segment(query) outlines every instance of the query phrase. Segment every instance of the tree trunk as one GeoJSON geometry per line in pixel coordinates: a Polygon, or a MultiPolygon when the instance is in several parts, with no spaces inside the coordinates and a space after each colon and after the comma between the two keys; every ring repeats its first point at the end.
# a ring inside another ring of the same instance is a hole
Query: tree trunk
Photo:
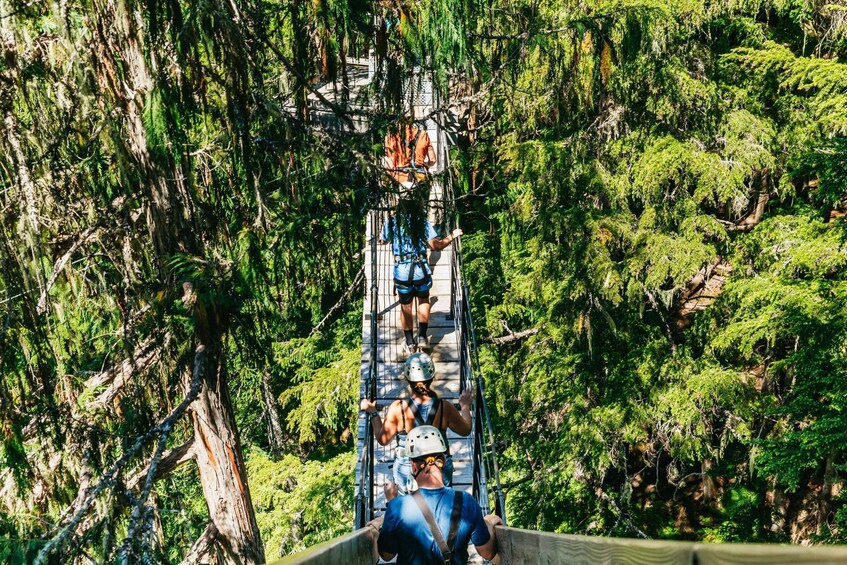
{"type": "Polygon", "coordinates": [[[185,556],[180,565],[196,565],[199,563],[208,563],[209,559],[204,559],[207,555],[217,539],[218,533],[214,523],[209,523],[203,533],[194,543],[185,556]]]}
{"type": "Polygon", "coordinates": [[[210,518],[218,533],[217,540],[230,561],[239,564],[264,564],[264,552],[253,510],[239,438],[230,402],[223,364],[219,353],[213,358],[213,365],[206,373],[199,396],[192,406],[195,437],[195,454],[203,490],[208,506],[210,518]]]}
{"type": "Polygon", "coordinates": [[[762,190],[759,194],[755,205],[752,212],[734,224],[729,224],[727,227],[728,231],[740,231],[745,232],[750,231],[758,225],[762,219],[770,196],[766,190],[762,190]]]}
{"type": "Polygon", "coordinates": [[[17,45],[14,33],[11,26],[11,15],[15,10],[4,1],[0,1],[0,37],[3,45],[3,57],[7,68],[2,77],[4,86],[0,94],[2,102],[4,134],[7,145],[11,152],[9,162],[14,164],[16,169],[18,190],[22,193],[26,220],[30,234],[34,237],[38,230],[38,223],[37,208],[39,200],[36,189],[20,140],[18,124],[12,106],[13,96],[7,89],[11,85],[16,85],[17,81],[13,71],[17,68],[17,45]]]}
{"type": "Polygon", "coordinates": [[[716,490],[714,480],[709,474],[713,467],[713,461],[710,459],[704,459],[701,464],[703,497],[703,504],[706,505],[710,504],[715,498],[716,490]]]}
{"type": "Polygon", "coordinates": [[[817,507],[816,534],[820,536],[824,533],[823,526],[829,522],[829,516],[832,504],[834,480],[837,480],[837,475],[835,469],[835,449],[832,448],[826,460],[824,472],[824,481],[820,491],[817,507]]]}
{"type": "Polygon", "coordinates": [[[787,522],[790,499],[783,491],[774,479],[773,489],[767,494],[766,501],[770,500],[770,519],[771,523],[769,529],[773,534],[784,535],[787,522]]]}
{"type": "MultiPolygon", "coordinates": [[[[94,0],[95,31],[92,38],[92,64],[101,90],[111,97],[110,101],[119,111],[115,119],[120,123],[122,145],[142,173],[142,185],[146,192],[144,201],[148,229],[165,271],[164,259],[180,250],[203,256],[202,247],[191,230],[185,228],[183,209],[179,199],[179,189],[171,180],[182,176],[179,168],[152,152],[144,118],[145,106],[151,103],[156,85],[145,52],[141,14],[130,9],[125,0],[94,0]]],[[[184,302],[194,310],[198,340],[208,353],[199,393],[191,406],[194,429],[195,456],[210,518],[218,533],[216,541],[229,562],[248,565],[264,563],[264,553],[250,497],[238,433],[229,398],[221,345],[223,329],[215,313],[207,314],[202,300],[198,300],[191,283],[184,283],[184,302]]]]}
{"type": "Polygon", "coordinates": [[[120,119],[123,129],[122,142],[127,152],[137,164],[143,176],[146,190],[145,211],[148,230],[160,253],[169,252],[178,239],[168,236],[177,232],[180,216],[172,212],[171,192],[167,178],[178,178],[180,171],[172,171],[170,176],[150,153],[148,137],[143,118],[144,109],[154,88],[154,82],[146,61],[142,39],[138,28],[141,18],[139,14],[131,14],[128,7],[123,0],[95,0],[96,28],[93,38],[92,61],[100,88],[112,95],[113,102],[120,110],[120,119]]]}
{"type": "Polygon", "coordinates": [[[184,292],[183,301],[189,308],[193,307],[198,340],[208,350],[208,364],[203,372],[200,392],[191,406],[194,431],[194,454],[211,521],[217,533],[215,538],[228,562],[246,565],[264,563],[264,551],[250,495],[237,427],[232,410],[222,353],[219,319],[207,312],[205,306],[195,293],[193,283],[183,283],[184,292]]]}

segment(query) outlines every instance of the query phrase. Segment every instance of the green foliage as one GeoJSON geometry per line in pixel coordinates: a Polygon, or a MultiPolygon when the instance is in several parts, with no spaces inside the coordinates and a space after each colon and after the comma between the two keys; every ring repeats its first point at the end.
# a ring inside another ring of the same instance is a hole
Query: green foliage
{"type": "Polygon", "coordinates": [[[300,443],[314,442],[321,430],[338,428],[339,426],[353,428],[357,412],[355,408],[359,395],[359,380],[361,361],[361,349],[357,347],[343,352],[342,359],[328,366],[319,368],[303,381],[285,390],[280,398],[283,407],[293,403],[293,407],[287,416],[289,431],[296,432],[300,443]]]}
{"type": "MultiPolygon", "coordinates": [[[[634,536],[640,529],[652,536],[725,541],[801,540],[810,535],[802,496],[821,485],[841,484],[842,399],[845,259],[842,229],[818,219],[845,195],[843,176],[843,44],[840,15],[806,2],[709,2],[619,2],[615,13],[602,4],[588,10],[551,4],[517,25],[519,9],[485,16],[476,25],[492,34],[521,34],[522,44],[495,41],[477,47],[478,65],[501,69],[503,80],[493,80],[477,142],[462,157],[484,181],[472,188],[486,199],[469,200],[463,217],[479,232],[466,239],[466,269],[485,283],[474,303],[481,338],[534,327],[540,332],[522,342],[486,347],[481,356],[497,430],[504,445],[500,463],[510,489],[506,503],[514,525],[560,531],[634,536]],[[798,505],[777,525],[774,490],[798,505]],[[710,502],[703,493],[708,481],[716,496],[710,502]],[[770,10],[777,19],[761,19],[770,10]]],[[[826,500],[835,510],[828,516],[831,542],[842,538],[835,519],[842,501],[826,500]]]]}
{"type": "Polygon", "coordinates": [[[847,137],[837,137],[827,141],[810,151],[801,158],[801,165],[798,171],[818,178],[820,184],[817,196],[817,201],[827,207],[833,206],[847,194],[847,137]]]}
{"type": "Polygon", "coordinates": [[[283,556],[349,532],[352,527],[352,504],[356,456],[349,452],[324,460],[311,460],[303,462],[293,455],[288,455],[275,462],[259,450],[248,453],[247,464],[254,490],[252,496],[257,512],[257,519],[269,559],[283,556]]]}
{"type": "MultiPolygon", "coordinates": [[[[416,70],[430,72],[469,125],[451,159],[458,186],[465,263],[479,340],[536,328],[531,338],[481,348],[483,372],[498,438],[512,524],[556,531],[734,541],[844,541],[844,501],[836,496],[846,464],[847,306],[845,224],[825,221],[847,194],[847,20],[842,6],[804,0],[604,0],[596,3],[434,0],[403,4],[350,0],[287,3],[119,3],[109,14],[85,2],[25,5],[3,20],[15,48],[1,63],[4,122],[0,187],[0,455],[6,472],[0,531],[0,561],[30,561],[90,472],[95,479],[184,397],[184,375],[199,339],[221,354],[222,372],[248,462],[249,481],[269,559],[349,530],[353,474],[352,436],[360,366],[361,309],[347,306],[319,332],[311,331],[344,293],[361,265],[362,234],[385,128],[408,109],[403,84],[416,70]],[[316,113],[314,88],[333,85],[345,106],[346,59],[370,55],[376,56],[375,79],[359,101],[374,111],[359,122],[368,132],[327,127],[333,108],[316,113]],[[106,408],[91,405],[112,383],[101,372],[132,358],[148,339],[158,347],[156,358],[120,385],[120,394],[106,408]],[[782,525],[773,511],[778,497],[790,499],[782,525]],[[821,492],[820,506],[809,508],[809,492],[821,492]]],[[[177,563],[210,518],[190,464],[158,483],[150,503],[165,538],[145,557],[177,563]]],[[[130,521],[122,486],[106,489],[59,560],[112,560],[130,521]]],[[[122,477],[142,470],[152,453],[149,444],[131,459],[122,477]]],[[[179,421],[168,444],[191,437],[191,422],[179,421]]]]}
{"type": "Polygon", "coordinates": [[[209,519],[200,481],[196,469],[183,468],[176,471],[157,487],[157,493],[160,498],[160,516],[163,535],[167,540],[172,540],[162,550],[161,561],[171,563],[180,563],[184,554],[184,547],[189,547],[203,532],[209,519]]]}
{"type": "Polygon", "coordinates": [[[722,501],[722,512],[715,521],[715,526],[704,531],[704,540],[711,542],[736,543],[754,541],[762,541],[762,533],[764,529],[763,502],[761,494],[743,486],[727,488],[722,501]]]}

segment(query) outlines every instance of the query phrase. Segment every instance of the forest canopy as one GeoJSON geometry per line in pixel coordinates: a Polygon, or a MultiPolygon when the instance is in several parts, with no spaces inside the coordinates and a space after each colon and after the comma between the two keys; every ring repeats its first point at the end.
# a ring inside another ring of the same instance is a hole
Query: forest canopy
{"type": "Polygon", "coordinates": [[[555,532],[713,541],[845,542],[847,521],[841,474],[847,465],[847,69],[847,6],[823,0],[569,0],[273,1],[91,0],[0,0],[0,112],[0,562],[264,562],[349,531],[352,523],[366,213],[389,186],[382,162],[384,134],[406,113],[403,84],[417,71],[432,77],[452,122],[451,168],[488,404],[491,409],[510,525],[555,532]],[[322,91],[351,92],[350,61],[365,59],[373,64],[373,80],[352,99],[327,98],[322,91]]]}

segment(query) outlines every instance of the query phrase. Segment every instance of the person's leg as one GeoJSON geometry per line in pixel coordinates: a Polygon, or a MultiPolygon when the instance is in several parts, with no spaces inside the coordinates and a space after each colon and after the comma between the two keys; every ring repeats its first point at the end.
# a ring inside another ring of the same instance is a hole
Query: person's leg
{"type": "Polygon", "coordinates": [[[419,297],[417,306],[418,326],[418,345],[419,349],[429,349],[429,343],[427,334],[430,315],[430,311],[429,292],[427,291],[424,295],[419,297]]]}
{"type": "Polygon", "coordinates": [[[412,303],[411,299],[408,303],[404,303],[402,296],[400,300],[401,304],[401,327],[404,331],[413,329],[413,320],[412,303]]]}
{"type": "Polygon", "coordinates": [[[413,328],[413,312],[414,292],[408,292],[406,286],[395,281],[395,285],[404,289],[398,293],[398,300],[401,306],[400,321],[401,328],[405,335],[407,344],[411,345],[414,343],[413,328]]]}
{"type": "Polygon", "coordinates": [[[407,345],[412,346],[414,345],[413,320],[412,301],[407,304],[401,304],[401,327],[404,333],[405,341],[407,345]]]}
{"type": "Polygon", "coordinates": [[[428,298],[425,300],[419,298],[417,310],[419,330],[421,335],[426,335],[430,316],[430,311],[431,307],[428,298]]]}
{"type": "Polygon", "coordinates": [[[404,335],[404,345],[396,351],[396,355],[395,362],[404,362],[415,350],[416,344],[413,329],[413,294],[408,292],[399,292],[399,300],[401,308],[400,317],[400,325],[404,335]]]}

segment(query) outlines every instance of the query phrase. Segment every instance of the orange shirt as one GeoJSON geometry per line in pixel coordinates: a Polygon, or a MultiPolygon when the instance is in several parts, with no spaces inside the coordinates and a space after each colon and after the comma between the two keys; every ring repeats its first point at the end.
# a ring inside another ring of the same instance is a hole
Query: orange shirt
{"type": "MultiPolygon", "coordinates": [[[[434,151],[431,141],[426,131],[415,128],[407,125],[406,132],[406,140],[402,141],[399,133],[394,133],[387,135],[385,143],[385,150],[389,169],[397,169],[411,166],[411,151],[409,145],[414,144],[415,165],[422,168],[427,161],[430,151],[434,151]],[[419,130],[420,135],[415,143],[419,130]]],[[[390,171],[391,176],[399,182],[411,180],[410,175],[404,172],[390,171]]]]}

